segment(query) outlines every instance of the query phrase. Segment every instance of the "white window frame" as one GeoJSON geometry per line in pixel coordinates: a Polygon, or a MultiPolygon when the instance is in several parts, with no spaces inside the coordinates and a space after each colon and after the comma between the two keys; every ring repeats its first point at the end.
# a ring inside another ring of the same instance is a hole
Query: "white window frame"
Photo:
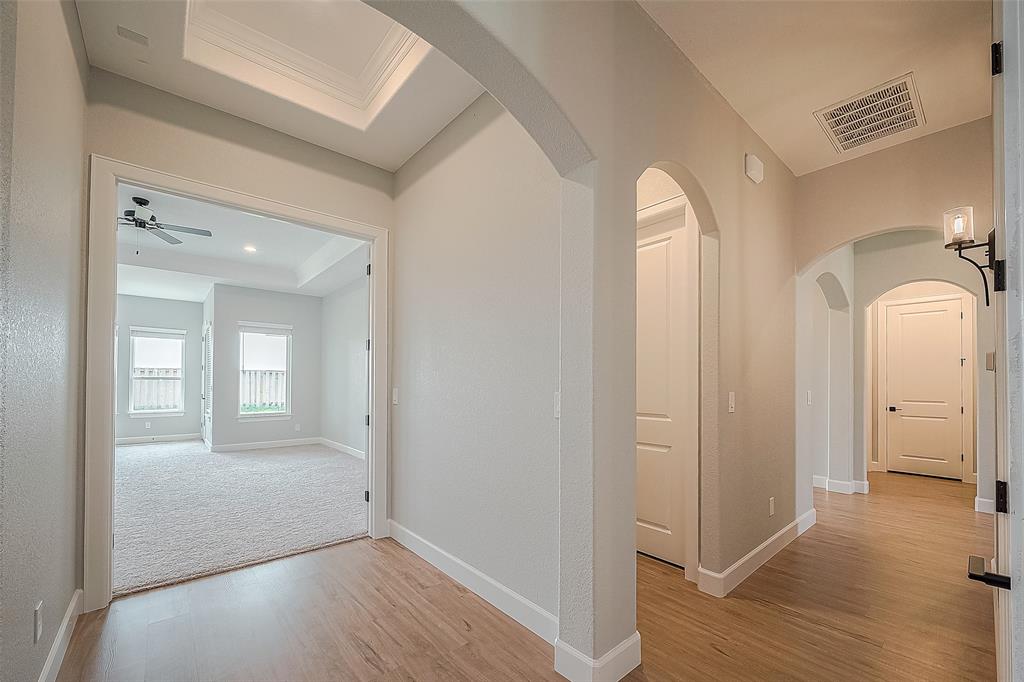
{"type": "Polygon", "coordinates": [[[286,420],[292,419],[292,361],[293,325],[262,322],[238,321],[238,332],[239,354],[238,363],[237,418],[240,422],[286,420]],[[243,369],[243,335],[247,333],[252,333],[279,336],[284,336],[286,340],[286,367],[285,410],[281,412],[247,413],[242,413],[242,392],[241,373],[243,369]]]}
{"type": "Polygon", "coordinates": [[[129,386],[127,411],[130,418],[146,418],[177,417],[184,416],[186,401],[186,356],[187,330],[136,326],[129,326],[129,359],[128,374],[129,386]],[[171,338],[181,341],[181,408],[170,410],[134,410],[134,389],[135,385],[134,364],[134,352],[135,348],[133,339],[137,337],[146,338],[171,338]]]}

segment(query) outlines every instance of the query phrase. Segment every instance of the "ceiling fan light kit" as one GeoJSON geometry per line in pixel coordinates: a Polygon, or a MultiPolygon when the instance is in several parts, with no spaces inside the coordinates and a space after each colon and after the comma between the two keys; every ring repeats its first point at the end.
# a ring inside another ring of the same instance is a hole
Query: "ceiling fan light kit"
{"type": "Polygon", "coordinates": [[[158,222],[155,213],[148,208],[150,201],[142,197],[131,197],[136,208],[125,210],[123,216],[118,218],[119,225],[131,225],[152,234],[169,244],[176,245],[184,243],[180,240],[166,231],[174,231],[199,236],[212,237],[212,232],[206,229],[181,226],[158,222]]]}

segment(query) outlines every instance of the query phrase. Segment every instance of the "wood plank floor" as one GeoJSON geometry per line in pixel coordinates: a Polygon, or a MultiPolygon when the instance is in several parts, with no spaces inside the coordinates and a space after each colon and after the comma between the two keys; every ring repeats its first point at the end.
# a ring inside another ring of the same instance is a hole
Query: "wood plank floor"
{"type": "Polygon", "coordinates": [[[678,579],[680,570],[641,556],[638,561],[638,628],[642,637],[643,665],[629,677],[633,680],[719,679],[894,680],[995,679],[992,589],[965,578],[968,554],[992,555],[992,516],[973,512],[974,485],[908,475],[871,473],[869,495],[848,495],[815,491],[816,524],[722,600],[701,594],[692,583],[678,579]]]}
{"type": "MultiPolygon", "coordinates": [[[[702,595],[676,569],[643,557],[638,558],[638,626],[642,636],[644,664],[630,675],[630,680],[725,679],[993,679],[995,666],[990,589],[965,579],[967,553],[991,554],[991,516],[973,513],[973,485],[893,474],[871,474],[871,495],[814,494],[819,522],[723,600],[702,595]]],[[[58,680],[553,680],[552,647],[394,542],[361,540],[330,548],[115,600],[108,609],[80,617],[58,680]]]]}

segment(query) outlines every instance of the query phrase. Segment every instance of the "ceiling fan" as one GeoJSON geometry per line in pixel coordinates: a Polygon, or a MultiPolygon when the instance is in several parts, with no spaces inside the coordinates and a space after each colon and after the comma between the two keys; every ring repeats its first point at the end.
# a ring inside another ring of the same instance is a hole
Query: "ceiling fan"
{"type": "Polygon", "coordinates": [[[166,230],[208,237],[212,237],[212,232],[208,230],[157,222],[155,213],[148,208],[150,200],[140,197],[132,197],[132,201],[136,204],[136,209],[128,209],[124,211],[123,217],[118,217],[118,223],[122,225],[131,225],[148,232],[168,243],[174,245],[183,243],[181,240],[166,232],[166,230]]]}

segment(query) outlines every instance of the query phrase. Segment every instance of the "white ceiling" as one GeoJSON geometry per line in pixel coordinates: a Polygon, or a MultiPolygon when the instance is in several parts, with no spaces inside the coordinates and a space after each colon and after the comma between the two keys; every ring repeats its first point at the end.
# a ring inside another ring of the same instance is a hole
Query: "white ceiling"
{"type": "Polygon", "coordinates": [[[400,25],[357,0],[170,0],[163,2],[140,2],[133,0],[78,0],[77,5],[91,64],[392,171],[399,167],[483,92],[478,83],[446,57],[400,25]]]}
{"type": "Polygon", "coordinates": [[[364,241],[218,205],[121,183],[118,188],[119,215],[135,206],[130,197],[140,196],[148,199],[158,222],[211,230],[213,237],[170,232],[183,242],[175,246],[131,225],[118,225],[118,293],[181,300],[202,301],[213,284],[219,283],[324,297],[364,274],[369,249],[364,241]],[[254,247],[254,252],[245,251],[246,246],[254,247]]]}
{"type": "Polygon", "coordinates": [[[700,0],[640,0],[641,5],[742,117],[757,132],[797,176],[991,114],[990,74],[991,3],[982,1],[937,2],[905,0],[865,1],[785,1],[771,0],[711,2],[700,0]],[[927,123],[841,154],[835,151],[813,113],[908,73],[913,71],[927,123]]]}

